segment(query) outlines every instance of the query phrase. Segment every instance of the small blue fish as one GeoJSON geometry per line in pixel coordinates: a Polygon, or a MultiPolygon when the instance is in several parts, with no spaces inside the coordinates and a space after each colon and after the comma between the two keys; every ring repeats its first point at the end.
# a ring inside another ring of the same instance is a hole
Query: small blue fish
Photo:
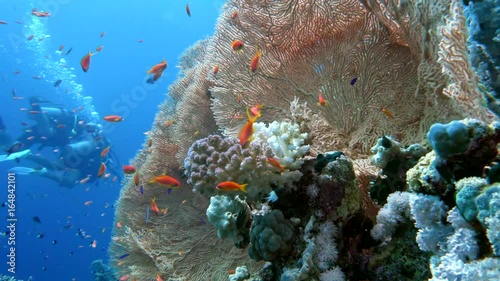
{"type": "Polygon", "coordinates": [[[350,81],[350,85],[353,86],[356,82],[358,78],[356,77],[355,77],[350,81]]]}
{"type": "Polygon", "coordinates": [[[143,187],[141,184],[140,189],[140,193],[143,194],[144,190],[143,192],[143,187]]]}
{"type": "Polygon", "coordinates": [[[172,188],[170,188],[167,190],[167,194],[170,195],[172,190],[172,188]]]}
{"type": "Polygon", "coordinates": [[[200,217],[200,220],[201,224],[205,225],[207,223],[203,220],[204,219],[200,217]]]}
{"type": "Polygon", "coordinates": [[[148,205],[146,213],[146,225],[148,223],[150,214],[150,209],[148,205]]]}
{"type": "Polygon", "coordinates": [[[119,255],[118,259],[123,259],[127,258],[130,254],[124,254],[120,256],[119,255]]]}

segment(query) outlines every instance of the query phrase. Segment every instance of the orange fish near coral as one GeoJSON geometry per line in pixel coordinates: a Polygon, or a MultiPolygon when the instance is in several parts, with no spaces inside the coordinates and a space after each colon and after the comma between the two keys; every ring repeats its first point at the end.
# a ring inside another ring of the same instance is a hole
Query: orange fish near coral
{"type": "Polygon", "coordinates": [[[271,157],[269,158],[267,158],[266,161],[272,165],[272,166],[276,168],[282,172],[284,171],[284,168],[275,158],[271,157]]]}
{"type": "Polygon", "coordinates": [[[217,65],[213,67],[213,75],[216,75],[217,74],[219,70],[219,66],[217,65]]]}
{"type": "Polygon", "coordinates": [[[150,183],[158,183],[162,185],[164,185],[168,187],[180,187],[180,182],[178,181],[174,178],[166,175],[161,175],[163,176],[155,176],[151,181],[150,179],[150,183]]]}
{"type": "Polygon", "coordinates": [[[231,45],[232,49],[235,51],[241,51],[244,47],[244,43],[242,41],[238,40],[234,40],[231,45]]]}
{"type": "Polygon", "coordinates": [[[251,72],[255,72],[257,70],[259,63],[259,61],[263,54],[262,51],[259,50],[258,45],[256,48],[256,53],[252,59],[250,63],[250,68],[251,72]]]}
{"type": "Polygon", "coordinates": [[[318,97],[318,105],[324,106],[326,105],[326,101],[324,97],[321,92],[319,92],[318,97]]]}
{"type": "Polygon", "coordinates": [[[161,72],[167,68],[168,66],[167,62],[163,59],[162,58],[162,62],[153,66],[147,73],[150,74],[155,74],[159,72],[161,72]]]}
{"type": "Polygon", "coordinates": [[[216,188],[217,190],[232,191],[237,191],[239,190],[246,193],[247,192],[246,189],[247,184],[240,184],[230,181],[225,181],[227,182],[222,182],[218,184],[216,188]]]}
{"type": "Polygon", "coordinates": [[[102,158],[104,158],[109,153],[110,147],[109,145],[108,147],[104,148],[101,153],[100,156],[102,158]]]}
{"type": "Polygon", "coordinates": [[[83,71],[86,72],[89,70],[91,60],[90,60],[92,55],[96,54],[95,53],[91,53],[89,50],[87,55],[86,55],[82,58],[80,63],[83,71]]]}
{"type": "Polygon", "coordinates": [[[382,107],[381,110],[385,115],[391,119],[395,119],[394,115],[386,108],[382,107]]]}
{"type": "Polygon", "coordinates": [[[154,212],[158,215],[159,213],[159,209],[156,203],[156,199],[157,198],[153,197],[151,203],[151,210],[154,212]]]}
{"type": "Polygon", "coordinates": [[[106,121],[111,122],[120,122],[124,119],[120,116],[116,115],[109,115],[102,118],[106,121]]]}
{"type": "Polygon", "coordinates": [[[123,165],[122,169],[125,174],[131,174],[136,172],[136,168],[134,166],[130,165],[123,165]]]}
{"type": "Polygon", "coordinates": [[[163,280],[159,274],[157,274],[156,281],[163,281],[163,280]]]}
{"type": "Polygon", "coordinates": [[[103,163],[102,162],[99,170],[98,173],[98,178],[102,177],[106,170],[106,165],[103,163]]]}
{"type": "Polygon", "coordinates": [[[250,109],[250,113],[251,112],[253,116],[258,116],[256,115],[260,116],[261,109],[260,111],[260,109],[265,105],[261,104],[257,104],[259,105],[252,106],[250,109]]]}
{"type": "Polygon", "coordinates": [[[241,145],[244,146],[251,142],[254,131],[253,127],[253,123],[260,117],[260,113],[257,115],[252,117],[250,114],[248,107],[247,109],[247,115],[248,121],[243,127],[240,132],[238,136],[241,145]]]}
{"type": "Polygon", "coordinates": [[[134,175],[134,184],[137,186],[139,186],[139,172],[136,172],[134,175]]]}

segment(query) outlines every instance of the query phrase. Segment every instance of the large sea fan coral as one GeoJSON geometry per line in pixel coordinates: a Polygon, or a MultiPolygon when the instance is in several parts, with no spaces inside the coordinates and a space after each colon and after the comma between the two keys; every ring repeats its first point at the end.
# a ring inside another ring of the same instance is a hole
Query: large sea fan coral
{"type": "Polygon", "coordinates": [[[235,114],[243,114],[246,107],[261,103],[265,104],[262,120],[267,121],[286,119],[288,115],[286,109],[295,96],[306,102],[316,117],[313,123],[322,123],[330,128],[327,141],[313,143],[313,147],[322,146],[322,150],[341,149],[345,151],[366,153],[373,142],[383,134],[390,134],[405,143],[420,142],[431,123],[459,117],[465,113],[485,117],[485,111],[477,109],[480,96],[475,87],[475,77],[466,56],[465,37],[459,34],[466,32],[460,8],[453,0],[452,5],[446,1],[385,1],[360,1],[346,0],[324,1],[301,0],[289,1],[254,1],[232,0],[227,3],[217,25],[216,32],[209,42],[207,61],[220,66],[220,72],[212,79],[214,86],[209,89],[213,95],[213,110],[218,125],[228,134],[234,136],[243,124],[234,118],[235,114]],[[258,47],[265,52],[255,73],[249,70],[249,63],[258,47]],[[230,44],[235,39],[242,40],[247,47],[241,52],[231,51],[230,44]],[[319,91],[327,99],[327,105],[323,107],[316,106],[319,91]],[[472,82],[462,82],[464,77],[470,77],[472,82]],[[239,12],[236,18],[231,17],[235,10],[239,12]],[[459,67],[461,71],[452,70],[459,67]],[[428,34],[422,31],[429,29],[428,34]]]}

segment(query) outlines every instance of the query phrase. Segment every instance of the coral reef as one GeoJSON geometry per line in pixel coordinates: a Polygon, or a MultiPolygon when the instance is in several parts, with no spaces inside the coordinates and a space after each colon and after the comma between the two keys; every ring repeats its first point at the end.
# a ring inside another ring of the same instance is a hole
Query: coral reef
{"type": "Polygon", "coordinates": [[[228,0],[217,23],[215,34],[190,48],[180,60],[180,77],[170,88],[168,98],[161,107],[149,135],[151,139],[131,162],[137,169],[139,184],[125,178],[116,211],[116,226],[110,252],[112,265],[117,275],[152,279],[159,275],[166,280],[282,280],[358,280],[375,279],[413,280],[432,276],[433,280],[460,279],[478,280],[498,277],[500,233],[499,188],[495,181],[500,181],[500,159],[497,148],[500,138],[500,123],[485,124],[495,118],[484,106],[484,91],[468,57],[466,20],[460,0],[406,0],[260,1],[228,0]],[[262,105],[260,121],[252,125],[253,137],[243,147],[237,137],[246,121],[243,117],[250,108],[262,105]],[[150,182],[153,176],[166,174],[181,181],[181,188],[169,189],[150,182]],[[246,190],[218,190],[216,185],[226,181],[247,185],[246,190]],[[264,52],[257,67],[248,67],[256,49],[264,52]],[[151,200],[154,196],[161,212],[148,216],[151,200]],[[241,40],[245,46],[238,53],[230,48],[232,40],[241,40]],[[131,255],[118,266],[118,257],[124,253],[131,255]],[[371,146],[373,167],[366,158],[371,146]],[[326,99],[326,103],[317,105],[319,94],[326,99]],[[414,258],[404,257],[407,252],[416,250],[414,258]]]}

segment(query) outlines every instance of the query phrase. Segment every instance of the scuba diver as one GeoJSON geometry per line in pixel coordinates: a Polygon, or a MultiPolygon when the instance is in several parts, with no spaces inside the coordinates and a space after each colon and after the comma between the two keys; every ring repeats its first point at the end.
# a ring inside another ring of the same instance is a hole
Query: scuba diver
{"type": "Polygon", "coordinates": [[[56,159],[50,159],[39,154],[35,155],[30,153],[23,157],[41,166],[37,169],[22,167],[14,167],[9,171],[24,175],[37,174],[55,181],[61,186],[70,188],[81,182],[87,182],[92,183],[98,179],[97,174],[102,161],[106,162],[108,169],[114,174],[121,178],[120,174],[116,171],[117,167],[113,165],[115,161],[119,165],[116,155],[112,153],[102,160],[100,153],[106,147],[110,146],[110,140],[103,135],[100,125],[89,123],[83,126],[83,120],[78,123],[78,116],[73,112],[66,109],[62,105],[53,104],[40,97],[30,97],[31,108],[29,117],[37,123],[30,127],[18,138],[16,143],[22,143],[25,148],[31,148],[35,143],[39,145],[38,150],[48,147],[54,148],[54,152],[59,154],[56,159]]]}

